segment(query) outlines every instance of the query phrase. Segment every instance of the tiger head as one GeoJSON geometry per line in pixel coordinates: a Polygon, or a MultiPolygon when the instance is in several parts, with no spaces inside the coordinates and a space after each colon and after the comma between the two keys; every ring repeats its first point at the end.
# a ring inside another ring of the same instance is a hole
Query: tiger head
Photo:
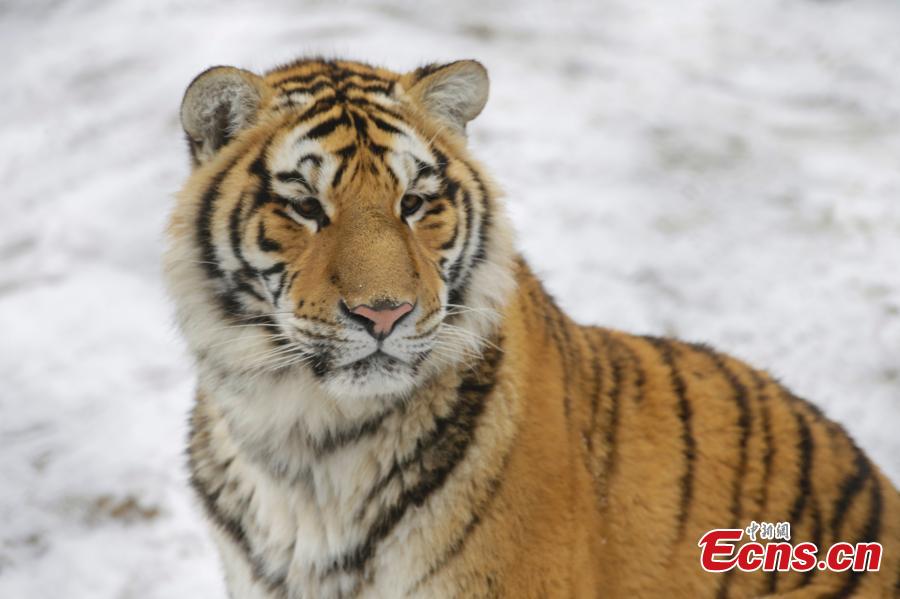
{"type": "Polygon", "coordinates": [[[302,60],[261,75],[231,67],[216,67],[201,73],[188,87],[181,106],[181,119],[191,152],[193,171],[177,200],[171,223],[165,269],[181,327],[195,356],[208,373],[240,373],[247,380],[292,376],[342,401],[406,396],[432,374],[475,356],[493,333],[512,286],[512,242],[494,187],[466,149],[466,124],[481,112],[489,93],[486,70],[474,60],[427,66],[402,75],[356,62],[302,60]]]}

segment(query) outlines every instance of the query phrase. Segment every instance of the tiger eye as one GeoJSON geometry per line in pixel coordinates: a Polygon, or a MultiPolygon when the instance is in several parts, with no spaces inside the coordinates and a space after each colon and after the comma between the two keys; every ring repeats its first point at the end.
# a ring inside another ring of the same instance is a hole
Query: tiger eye
{"type": "Polygon", "coordinates": [[[407,218],[413,215],[422,207],[424,200],[419,196],[408,194],[401,199],[401,215],[403,218],[407,218]]]}
{"type": "Polygon", "coordinates": [[[307,197],[294,204],[294,207],[300,216],[312,220],[319,221],[324,214],[324,210],[322,205],[318,199],[311,197],[307,197]]]}

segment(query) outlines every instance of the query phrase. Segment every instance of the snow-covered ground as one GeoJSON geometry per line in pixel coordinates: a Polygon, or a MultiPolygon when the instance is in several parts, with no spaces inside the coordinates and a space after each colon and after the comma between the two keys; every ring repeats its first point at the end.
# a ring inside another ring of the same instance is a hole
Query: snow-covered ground
{"type": "Polygon", "coordinates": [[[162,228],[188,164],[176,111],[191,76],[214,63],[263,69],[306,52],[355,57],[405,70],[427,61],[472,57],[485,62],[492,75],[492,100],[472,128],[472,142],[506,190],[522,248],[565,308],[582,321],[707,341],[770,369],[848,428],[895,481],[900,481],[900,3],[893,0],[818,1],[586,0],[579,2],[296,2],[174,1],[3,0],[0,4],[0,48],[6,71],[0,105],[2,208],[0,237],[0,598],[137,599],[224,596],[215,556],[186,486],[181,450],[193,376],[173,326],[159,276],[162,228]]]}

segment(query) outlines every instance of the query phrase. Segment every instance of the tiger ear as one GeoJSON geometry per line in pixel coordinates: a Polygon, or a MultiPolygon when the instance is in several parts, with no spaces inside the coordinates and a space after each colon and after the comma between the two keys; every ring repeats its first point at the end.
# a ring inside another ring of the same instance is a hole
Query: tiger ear
{"type": "Polygon", "coordinates": [[[182,126],[187,136],[194,165],[198,166],[211,158],[239,132],[254,123],[268,87],[262,78],[251,72],[233,67],[220,66],[208,69],[197,76],[189,85],[182,100],[180,113],[182,126]]]}
{"type": "Polygon", "coordinates": [[[473,60],[463,60],[443,65],[431,65],[420,68],[407,74],[402,82],[413,100],[425,109],[428,114],[461,135],[465,135],[465,126],[481,112],[487,102],[489,90],[489,80],[487,71],[481,63],[473,60]]]}

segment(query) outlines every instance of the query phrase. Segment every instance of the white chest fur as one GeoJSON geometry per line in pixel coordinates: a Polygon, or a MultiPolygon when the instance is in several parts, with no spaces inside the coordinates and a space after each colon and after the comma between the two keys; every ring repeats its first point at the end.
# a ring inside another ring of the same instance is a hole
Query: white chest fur
{"type": "MultiPolygon", "coordinates": [[[[306,480],[290,482],[276,479],[262,468],[240,456],[235,456],[228,466],[224,484],[231,491],[219,497],[219,502],[243,511],[241,522],[244,540],[237,540],[219,525],[215,527],[230,589],[235,598],[313,597],[322,598],[349,596],[370,597],[396,596],[399,589],[409,589],[427,569],[427,564],[419,563],[409,535],[410,528],[416,526],[417,514],[409,513],[377,547],[366,548],[367,539],[372,535],[372,518],[361,511],[371,498],[372,488],[381,478],[371,476],[373,458],[361,447],[354,447],[329,459],[330,465],[313,469],[306,480]],[[342,560],[360,553],[358,567],[343,568],[342,560]]],[[[371,506],[372,511],[384,506],[371,506]]]]}
{"type": "Polygon", "coordinates": [[[496,359],[485,361],[486,371],[461,377],[455,373],[446,374],[407,403],[385,406],[354,420],[332,421],[327,433],[312,434],[296,415],[288,419],[277,388],[248,402],[221,385],[214,396],[200,395],[195,410],[190,448],[192,480],[214,525],[233,598],[300,598],[429,596],[431,585],[418,585],[444,556],[458,534],[474,517],[468,508],[482,500],[499,461],[483,451],[485,446],[502,450],[511,437],[510,403],[505,393],[494,393],[496,359]]]}

